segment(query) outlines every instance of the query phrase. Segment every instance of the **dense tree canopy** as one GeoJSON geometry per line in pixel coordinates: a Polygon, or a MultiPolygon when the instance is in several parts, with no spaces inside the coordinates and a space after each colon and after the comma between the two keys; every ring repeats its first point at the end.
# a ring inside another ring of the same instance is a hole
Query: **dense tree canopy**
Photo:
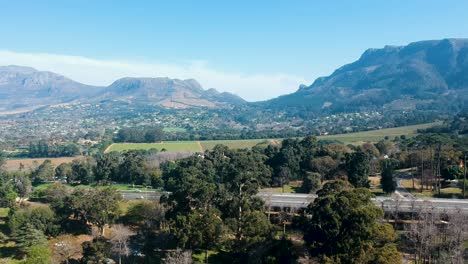
{"type": "Polygon", "coordinates": [[[394,257],[389,263],[401,263],[401,257],[391,243],[395,240],[396,236],[391,226],[378,222],[383,216],[383,211],[371,202],[372,195],[369,190],[362,188],[354,188],[345,182],[337,181],[326,183],[323,189],[318,192],[318,198],[308,207],[307,211],[312,217],[304,223],[304,238],[312,255],[320,257],[323,261],[333,263],[383,263],[377,260],[381,258],[380,253],[391,249],[395,252],[394,257]]]}

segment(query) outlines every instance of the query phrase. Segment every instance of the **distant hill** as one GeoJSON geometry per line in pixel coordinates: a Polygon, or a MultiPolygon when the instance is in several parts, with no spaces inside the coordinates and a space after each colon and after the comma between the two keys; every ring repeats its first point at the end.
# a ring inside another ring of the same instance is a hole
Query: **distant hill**
{"type": "Polygon", "coordinates": [[[15,66],[0,66],[0,112],[6,112],[18,110],[30,110],[40,107],[73,102],[80,102],[85,103],[101,101],[124,101],[128,103],[151,105],[157,105],[168,108],[209,107],[215,107],[242,104],[246,103],[243,99],[230,93],[221,93],[214,89],[204,90],[197,81],[192,79],[186,80],[163,78],[123,78],[116,81],[108,87],[99,87],[82,84],[55,73],[37,70],[29,67],[15,66]]]}
{"type": "Polygon", "coordinates": [[[311,86],[301,86],[297,92],[283,96],[261,103],[264,107],[278,109],[298,108],[318,112],[344,112],[374,109],[405,110],[424,109],[431,109],[443,111],[458,111],[468,102],[468,39],[446,39],[442,40],[424,41],[412,43],[406,46],[387,46],[381,49],[370,49],[364,52],[359,60],[338,69],[329,76],[318,78],[311,86]]]}
{"type": "Polygon", "coordinates": [[[99,92],[104,88],[81,84],[65,77],[51,72],[43,71],[39,71],[29,67],[13,66],[0,66],[0,111],[5,111],[17,109],[31,109],[43,106],[69,102],[81,98],[86,98],[99,92]]]}
{"type": "Polygon", "coordinates": [[[141,104],[157,105],[169,108],[208,107],[214,107],[224,105],[236,105],[246,103],[243,99],[235,95],[228,93],[221,93],[214,89],[204,90],[198,82],[192,79],[184,80],[165,78],[123,78],[116,81],[104,90],[103,94],[98,97],[100,100],[125,101],[130,103],[141,104]]]}

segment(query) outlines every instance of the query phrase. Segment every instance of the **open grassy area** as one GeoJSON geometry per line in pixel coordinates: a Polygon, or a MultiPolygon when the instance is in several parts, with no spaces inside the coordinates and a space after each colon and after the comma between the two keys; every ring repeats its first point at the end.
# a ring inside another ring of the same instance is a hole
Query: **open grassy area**
{"type": "Polygon", "coordinates": [[[224,145],[232,149],[238,149],[251,148],[259,144],[263,144],[265,145],[269,144],[270,140],[262,139],[250,139],[246,140],[218,140],[200,141],[201,147],[202,145],[203,150],[209,150],[213,148],[217,145],[219,144],[224,145]]]}
{"type": "Polygon", "coordinates": [[[150,143],[115,143],[110,146],[107,150],[107,152],[116,151],[138,150],[143,150],[156,149],[160,151],[164,149],[168,151],[191,151],[195,152],[202,151],[201,145],[196,141],[170,141],[172,142],[150,143]]]}
{"type": "Polygon", "coordinates": [[[368,131],[352,133],[334,135],[320,136],[319,139],[336,140],[340,141],[346,144],[353,143],[372,142],[377,142],[383,139],[387,136],[391,139],[397,136],[405,135],[408,136],[413,136],[417,134],[417,129],[425,129],[439,124],[441,123],[435,122],[436,123],[431,123],[409,126],[399,127],[368,131]]]}
{"type": "Polygon", "coordinates": [[[26,170],[37,167],[41,164],[46,160],[51,160],[52,164],[55,166],[57,166],[63,163],[68,163],[73,161],[73,160],[81,158],[82,157],[62,157],[58,158],[39,158],[17,159],[9,159],[7,160],[5,165],[5,169],[9,171],[14,171],[19,170],[21,164],[23,165],[26,170]]]}
{"type": "MultiPolygon", "coordinates": [[[[168,151],[187,151],[200,152],[211,149],[218,144],[226,145],[230,148],[235,149],[250,148],[259,144],[263,144],[266,145],[272,142],[276,143],[280,143],[280,139],[275,140],[267,139],[248,139],[244,140],[218,140],[196,141],[173,141],[158,143],[113,143],[105,152],[115,151],[138,150],[146,150],[154,148],[160,150],[164,148],[168,151]]],[[[317,137],[323,140],[337,140],[346,144],[359,144],[365,142],[377,142],[383,139],[387,136],[391,139],[400,135],[412,136],[416,135],[417,129],[423,129],[431,127],[440,123],[430,123],[424,124],[376,130],[362,132],[322,136],[317,137]]]]}
{"type": "MultiPolygon", "coordinates": [[[[118,190],[131,190],[146,191],[146,190],[150,191],[154,191],[156,189],[141,187],[143,186],[134,186],[126,184],[112,184],[114,185],[110,185],[118,190]]],[[[53,183],[43,183],[34,186],[34,190],[41,190],[45,189],[51,185],[55,184],[53,183]]],[[[96,187],[96,185],[67,185],[73,188],[86,187],[96,187]]]]}
{"type": "Polygon", "coordinates": [[[378,196],[385,195],[385,194],[383,191],[382,187],[380,183],[380,176],[371,176],[370,178],[369,176],[370,186],[370,191],[374,194],[378,196]]]}
{"type": "Polygon", "coordinates": [[[419,179],[415,179],[415,185],[414,183],[415,188],[413,190],[413,184],[411,179],[405,179],[400,181],[401,186],[408,190],[410,192],[414,195],[418,197],[427,198],[433,197],[438,198],[462,198],[462,189],[457,187],[451,187],[441,188],[440,196],[437,192],[434,192],[430,190],[424,189],[421,193],[420,186],[420,181],[419,179]]]}

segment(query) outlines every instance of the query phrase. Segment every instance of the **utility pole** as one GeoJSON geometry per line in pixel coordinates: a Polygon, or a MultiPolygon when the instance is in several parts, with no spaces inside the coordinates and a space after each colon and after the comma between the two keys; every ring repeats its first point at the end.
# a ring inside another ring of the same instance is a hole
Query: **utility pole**
{"type": "Polygon", "coordinates": [[[466,157],[467,155],[465,151],[464,156],[464,174],[463,189],[463,198],[467,197],[465,196],[466,190],[466,157]]]}

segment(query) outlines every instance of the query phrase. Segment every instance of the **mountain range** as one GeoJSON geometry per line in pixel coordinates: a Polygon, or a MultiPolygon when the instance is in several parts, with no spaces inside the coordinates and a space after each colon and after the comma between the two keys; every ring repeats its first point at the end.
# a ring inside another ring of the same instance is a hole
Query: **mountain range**
{"type": "Polygon", "coordinates": [[[215,89],[204,90],[198,82],[192,79],[184,80],[165,78],[123,78],[116,81],[107,87],[93,86],[82,84],[55,73],[37,70],[29,67],[15,66],[1,66],[0,71],[0,111],[25,110],[66,103],[92,103],[114,101],[119,101],[139,105],[157,105],[168,108],[210,107],[208,108],[245,104],[244,100],[236,95],[225,92],[219,92],[215,89]]]}
{"type": "Polygon", "coordinates": [[[75,102],[88,103],[92,102],[121,101],[132,104],[155,105],[167,108],[179,108],[202,107],[213,108],[239,105],[254,106],[285,111],[292,109],[300,109],[313,112],[344,112],[377,109],[404,110],[427,109],[450,111],[458,111],[466,105],[468,97],[468,39],[445,39],[415,42],[405,46],[386,46],[381,49],[367,49],[356,62],[345,65],[333,72],[330,76],[318,78],[310,85],[301,85],[296,92],[263,102],[248,103],[238,96],[226,92],[221,93],[214,89],[204,90],[197,81],[192,79],[184,80],[165,78],[121,78],[107,87],[99,87],[82,84],[55,73],[36,70],[28,67],[14,66],[0,67],[0,112],[18,109],[31,109],[43,106],[75,102]]]}
{"type": "Polygon", "coordinates": [[[333,72],[330,76],[318,78],[309,86],[301,86],[297,92],[262,103],[265,107],[286,109],[299,107],[313,111],[344,112],[372,109],[383,109],[411,110],[416,108],[456,111],[462,108],[468,102],[468,39],[446,39],[415,42],[405,46],[387,46],[381,49],[367,49],[356,62],[345,65],[333,72]]]}

